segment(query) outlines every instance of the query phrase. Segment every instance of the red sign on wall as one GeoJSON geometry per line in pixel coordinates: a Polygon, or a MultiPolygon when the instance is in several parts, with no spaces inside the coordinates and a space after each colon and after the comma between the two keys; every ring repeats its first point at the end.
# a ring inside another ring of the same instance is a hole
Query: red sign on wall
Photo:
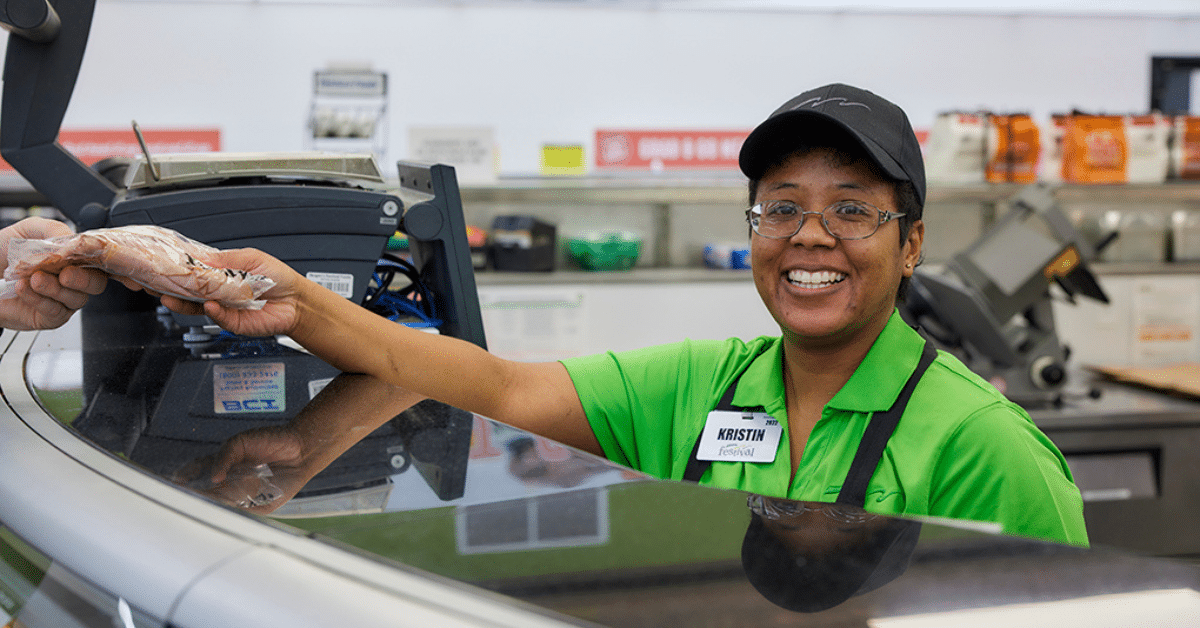
{"type": "MultiPolygon", "coordinates": [[[[142,154],[141,148],[131,128],[124,129],[61,130],[58,141],[70,152],[86,164],[90,165],[102,159],[112,157],[136,157],[142,154]]],[[[152,156],[164,154],[178,153],[217,152],[221,149],[220,130],[215,128],[189,128],[185,129],[142,129],[142,135],[152,156]]],[[[13,171],[12,166],[0,160],[0,170],[13,171]]]]}
{"type": "Polygon", "coordinates": [[[601,169],[655,170],[704,169],[736,169],[741,145],[750,131],[694,130],[596,130],[595,166],[601,169]]]}

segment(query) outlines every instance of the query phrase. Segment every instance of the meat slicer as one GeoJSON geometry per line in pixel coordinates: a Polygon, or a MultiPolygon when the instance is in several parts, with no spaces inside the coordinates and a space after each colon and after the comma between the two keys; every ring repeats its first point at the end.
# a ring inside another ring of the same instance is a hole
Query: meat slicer
{"type": "Polygon", "coordinates": [[[1072,303],[1077,295],[1108,303],[1108,298],[1087,265],[1116,236],[1112,235],[1095,244],[1088,241],[1063,213],[1047,184],[1036,184],[1023,189],[1009,201],[1010,209],[990,228],[963,251],[954,255],[942,268],[918,268],[901,314],[944,349],[958,356],[971,369],[995,385],[1012,400],[1026,407],[1060,404],[1068,377],[1069,348],[1057,336],[1052,307],[1054,286],[1072,303]]]}

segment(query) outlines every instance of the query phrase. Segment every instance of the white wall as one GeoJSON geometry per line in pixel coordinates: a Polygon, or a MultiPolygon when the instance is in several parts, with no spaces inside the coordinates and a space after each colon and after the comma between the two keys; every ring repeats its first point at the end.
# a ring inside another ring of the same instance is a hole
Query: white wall
{"type": "Polygon", "coordinates": [[[655,283],[587,283],[546,286],[482,285],[478,289],[489,351],[506,358],[525,361],[551,360],[610,351],[621,351],[685,340],[740,338],[748,340],[761,335],[779,335],[779,327],[763,306],[749,274],[726,281],[655,283]]]}
{"type": "Polygon", "coordinates": [[[1072,349],[1072,363],[1077,365],[1122,366],[1160,366],[1185,362],[1200,363],[1200,277],[1192,274],[1114,275],[1098,277],[1111,302],[1107,305],[1083,298],[1072,306],[1060,301],[1054,303],[1055,320],[1060,339],[1072,349]]]}
{"type": "Polygon", "coordinates": [[[928,126],[940,110],[977,107],[1032,111],[1037,117],[1074,107],[1115,112],[1144,111],[1148,104],[1149,58],[1155,54],[1200,55],[1200,17],[1159,15],[970,14],[820,10],[694,11],[649,4],[594,5],[508,4],[503,6],[410,4],[401,6],[100,0],[87,56],[64,127],[127,127],[133,118],[144,128],[214,124],[223,130],[226,151],[302,150],[313,72],[332,61],[360,60],[388,73],[391,84],[389,160],[405,156],[408,125],[490,125],[496,129],[504,175],[537,172],[543,142],[581,142],[588,146],[597,127],[750,128],[783,101],[807,87],[839,80],[871,88],[904,106],[917,126],[928,126]]]}

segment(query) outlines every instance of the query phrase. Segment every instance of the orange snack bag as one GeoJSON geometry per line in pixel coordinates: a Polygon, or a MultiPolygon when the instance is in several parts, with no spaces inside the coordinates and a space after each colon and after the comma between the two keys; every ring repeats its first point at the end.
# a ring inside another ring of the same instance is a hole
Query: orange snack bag
{"type": "Polygon", "coordinates": [[[987,181],[994,183],[1007,182],[1032,183],[1037,180],[1041,143],[1039,130],[1030,115],[1026,114],[990,115],[990,137],[986,175],[987,181]]]}
{"type": "Polygon", "coordinates": [[[1175,121],[1174,171],[1178,178],[1191,180],[1200,179],[1200,116],[1178,116],[1175,121]]]}
{"type": "Polygon", "coordinates": [[[1125,122],[1122,116],[1110,116],[1075,114],[1065,118],[1063,141],[1062,162],[1063,181],[1071,183],[1123,183],[1127,181],[1126,167],[1128,150],[1125,134],[1125,122]]]}

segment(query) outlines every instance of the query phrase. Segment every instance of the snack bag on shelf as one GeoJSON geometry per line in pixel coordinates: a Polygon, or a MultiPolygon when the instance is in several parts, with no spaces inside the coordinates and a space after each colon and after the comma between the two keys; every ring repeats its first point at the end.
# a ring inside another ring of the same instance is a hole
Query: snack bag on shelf
{"type": "Polygon", "coordinates": [[[1127,181],[1127,163],[1128,149],[1124,116],[1076,114],[1064,118],[1062,165],[1063,181],[1070,183],[1123,183],[1127,181]]]}
{"type": "Polygon", "coordinates": [[[1125,118],[1125,131],[1127,147],[1126,182],[1131,183],[1160,184],[1166,181],[1170,167],[1170,153],[1169,144],[1172,131],[1172,126],[1169,120],[1160,114],[1155,113],[1145,115],[1129,116],[1125,118]]]}
{"type": "Polygon", "coordinates": [[[1039,130],[1029,114],[1011,114],[1009,115],[990,115],[987,147],[986,180],[993,183],[1009,182],[1024,183],[1034,183],[1038,178],[1038,165],[1041,149],[1039,130]]]}
{"type": "Polygon", "coordinates": [[[1042,139],[1042,150],[1039,171],[1039,180],[1050,183],[1061,183],[1063,179],[1062,165],[1063,143],[1066,121],[1068,114],[1053,114],[1049,125],[1041,135],[1042,139]]]}
{"type": "Polygon", "coordinates": [[[1172,163],[1171,167],[1172,175],[1177,178],[1194,180],[1200,178],[1200,116],[1181,115],[1174,118],[1174,139],[1172,151],[1172,163]]]}
{"type": "Polygon", "coordinates": [[[983,183],[984,174],[987,128],[987,114],[979,113],[947,112],[939,114],[930,130],[925,148],[925,159],[927,178],[931,183],[956,184],[983,183]]]}

